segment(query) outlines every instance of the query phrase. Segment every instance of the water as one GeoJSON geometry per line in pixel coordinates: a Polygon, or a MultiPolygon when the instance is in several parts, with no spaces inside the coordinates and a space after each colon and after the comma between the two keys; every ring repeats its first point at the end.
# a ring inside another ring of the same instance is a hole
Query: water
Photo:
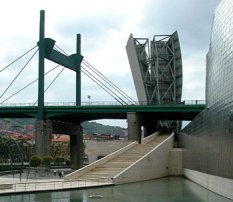
{"type": "Polygon", "coordinates": [[[231,202],[233,201],[223,197],[211,192],[204,188],[186,179],[182,178],[170,178],[161,178],[161,179],[129,184],[123,185],[105,187],[79,190],[62,191],[52,192],[37,193],[25,194],[2,196],[0,196],[0,202],[141,202],[145,201],[162,202],[231,202]],[[91,199],[90,196],[103,196],[103,199],[91,199]]]}

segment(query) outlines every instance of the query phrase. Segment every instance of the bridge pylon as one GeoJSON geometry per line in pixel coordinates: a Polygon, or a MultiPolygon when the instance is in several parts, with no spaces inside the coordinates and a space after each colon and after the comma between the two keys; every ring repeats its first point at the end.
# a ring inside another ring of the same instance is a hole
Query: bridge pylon
{"type": "MultiPolygon", "coordinates": [[[[36,126],[36,139],[35,137],[36,145],[36,154],[41,156],[45,155],[50,154],[51,135],[56,129],[58,125],[54,125],[52,120],[46,120],[44,112],[44,78],[45,58],[52,61],[67,68],[76,72],[76,105],[79,106],[81,105],[81,64],[83,57],[81,54],[81,35],[77,33],[76,41],[77,39],[76,48],[76,53],[68,56],[54,49],[55,44],[55,40],[49,38],[45,38],[45,11],[41,9],[40,14],[40,22],[39,39],[38,44],[39,48],[38,81],[38,112],[36,126]]],[[[69,129],[65,130],[71,137],[70,139],[71,165],[74,168],[81,168],[81,161],[80,161],[82,153],[81,149],[82,137],[82,129],[79,123],[76,127],[71,127],[74,131],[69,133],[69,129]]],[[[57,131],[58,134],[68,134],[57,131]]]]}

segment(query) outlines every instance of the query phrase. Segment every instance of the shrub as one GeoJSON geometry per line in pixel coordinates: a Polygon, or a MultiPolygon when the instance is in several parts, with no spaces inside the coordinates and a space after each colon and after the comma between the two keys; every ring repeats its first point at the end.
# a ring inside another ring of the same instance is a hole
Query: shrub
{"type": "Polygon", "coordinates": [[[52,156],[48,155],[44,156],[42,158],[42,164],[45,165],[50,165],[50,164],[53,160],[52,156]]]}
{"type": "Polygon", "coordinates": [[[41,158],[39,156],[35,155],[33,155],[30,159],[30,166],[35,167],[39,167],[41,164],[41,158]]]}
{"type": "Polygon", "coordinates": [[[54,164],[58,165],[64,163],[65,159],[61,157],[56,157],[54,160],[54,164]]]}
{"type": "Polygon", "coordinates": [[[65,164],[67,165],[71,165],[71,164],[70,160],[66,160],[65,164]]]}

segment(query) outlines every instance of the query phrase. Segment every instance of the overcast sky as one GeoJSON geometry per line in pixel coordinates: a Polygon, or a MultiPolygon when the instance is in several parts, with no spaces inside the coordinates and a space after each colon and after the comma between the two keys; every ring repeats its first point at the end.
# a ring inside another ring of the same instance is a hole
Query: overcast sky
{"type": "MultiPolygon", "coordinates": [[[[35,45],[38,40],[39,26],[39,11],[43,9],[46,13],[46,36],[56,40],[56,44],[69,54],[75,53],[76,47],[76,33],[82,34],[82,54],[86,60],[112,81],[120,88],[136,100],[136,94],[125,48],[128,37],[132,33],[135,38],[146,37],[152,39],[154,34],[170,34],[177,30],[179,35],[181,47],[183,64],[183,99],[205,99],[205,60],[208,49],[214,9],[221,0],[146,0],[142,1],[136,0],[119,1],[101,0],[96,1],[86,0],[85,1],[75,0],[58,1],[52,0],[48,1],[22,0],[18,1],[8,0],[1,4],[0,11],[0,24],[1,28],[0,37],[0,70],[26,51],[35,45]]],[[[5,94],[1,96],[14,77],[30,56],[26,59],[21,61],[4,71],[0,73],[0,103],[22,87],[37,78],[37,56],[27,67],[22,74],[5,94]]],[[[65,70],[58,79],[46,93],[45,98],[47,102],[75,102],[75,73],[69,70],[65,70]]],[[[87,96],[91,95],[91,101],[113,101],[114,99],[102,90],[97,85],[84,75],[82,75],[82,102],[88,102],[87,96]]],[[[6,102],[35,102],[37,99],[37,85],[35,84],[21,93],[6,102]]],[[[46,78],[46,86],[55,77],[62,67],[46,78]]],[[[56,65],[46,61],[46,71],[56,65]]]]}

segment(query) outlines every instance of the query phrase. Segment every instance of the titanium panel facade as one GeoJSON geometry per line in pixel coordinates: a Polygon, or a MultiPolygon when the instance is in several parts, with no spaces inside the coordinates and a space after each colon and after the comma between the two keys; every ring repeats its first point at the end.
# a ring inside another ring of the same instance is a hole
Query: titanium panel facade
{"type": "Polygon", "coordinates": [[[181,101],[182,89],[182,63],[180,46],[177,32],[175,32],[171,35],[154,35],[152,42],[147,38],[133,38],[132,33],[130,36],[126,48],[136,90],[139,103],[152,104],[167,104],[178,103],[181,101]]]}
{"type": "Polygon", "coordinates": [[[206,93],[207,108],[200,114],[184,129],[180,135],[182,147],[185,149],[183,160],[184,168],[195,170],[209,174],[233,179],[233,0],[224,0],[216,7],[212,30],[211,39],[209,51],[207,57],[206,93]]]}

